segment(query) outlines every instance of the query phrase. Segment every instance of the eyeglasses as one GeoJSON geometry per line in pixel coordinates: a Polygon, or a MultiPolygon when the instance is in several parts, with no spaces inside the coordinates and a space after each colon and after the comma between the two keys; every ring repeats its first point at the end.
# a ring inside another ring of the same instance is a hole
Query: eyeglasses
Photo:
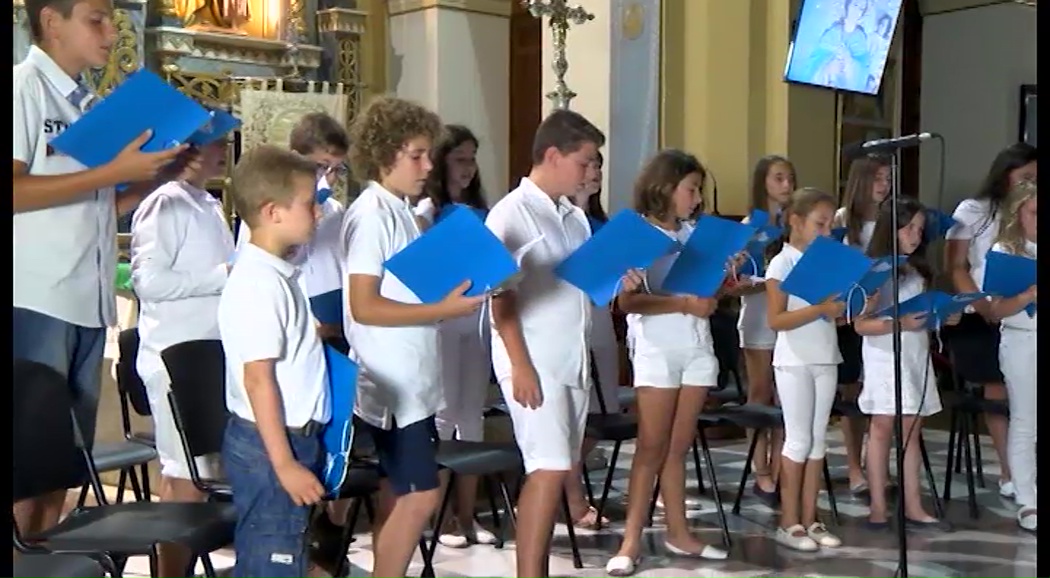
{"type": "Polygon", "coordinates": [[[317,163],[317,171],[320,176],[325,176],[333,174],[339,176],[343,176],[349,173],[349,169],[346,162],[341,162],[334,165],[330,165],[326,163],[317,163]]]}

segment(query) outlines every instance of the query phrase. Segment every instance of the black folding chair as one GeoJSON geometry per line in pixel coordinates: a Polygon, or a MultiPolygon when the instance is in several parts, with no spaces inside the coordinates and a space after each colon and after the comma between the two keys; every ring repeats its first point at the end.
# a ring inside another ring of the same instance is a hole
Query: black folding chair
{"type": "Polygon", "coordinates": [[[163,543],[178,543],[197,555],[209,553],[232,543],[236,515],[228,504],[200,504],[140,502],[109,505],[90,453],[86,450],[73,410],[73,395],[64,376],[46,365],[24,360],[15,360],[13,380],[13,435],[14,471],[13,498],[14,502],[81,486],[87,477],[100,505],[73,512],[55,526],[39,534],[24,537],[25,543],[58,554],[86,554],[107,562],[115,574],[119,574],[130,556],[149,555],[151,576],[157,576],[157,546],[163,543]]]}

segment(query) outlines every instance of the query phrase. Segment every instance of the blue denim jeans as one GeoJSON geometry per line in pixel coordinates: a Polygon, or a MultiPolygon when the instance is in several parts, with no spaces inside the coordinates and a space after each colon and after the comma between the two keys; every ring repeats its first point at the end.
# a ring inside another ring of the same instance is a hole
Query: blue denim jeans
{"type": "Polygon", "coordinates": [[[74,411],[86,446],[91,449],[94,440],[101,384],[101,373],[105,342],[105,329],[78,326],[36,311],[14,307],[13,312],[13,359],[29,360],[47,365],[67,377],[70,388],[74,395],[74,411]]]}
{"type": "MultiPolygon", "coordinates": [[[[226,430],[222,453],[223,467],[232,488],[233,500],[238,516],[234,545],[236,553],[234,576],[241,578],[301,578],[306,576],[309,567],[307,534],[309,525],[310,507],[297,506],[279,483],[259,433],[254,424],[234,415],[230,420],[226,430]]],[[[324,460],[320,434],[308,437],[289,433],[288,438],[294,455],[301,465],[314,472],[320,471],[324,460]]]]}

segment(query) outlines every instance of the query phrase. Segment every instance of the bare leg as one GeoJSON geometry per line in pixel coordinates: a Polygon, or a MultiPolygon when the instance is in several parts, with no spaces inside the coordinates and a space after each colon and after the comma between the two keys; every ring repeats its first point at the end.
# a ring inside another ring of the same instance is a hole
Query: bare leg
{"type": "Polygon", "coordinates": [[[781,497],[780,510],[780,527],[786,529],[801,523],[801,507],[804,471],[806,464],[793,461],[786,456],[782,456],[780,474],[780,493],[781,497]]]}
{"type": "MultiPolygon", "coordinates": [[[[840,417],[840,425],[846,450],[849,484],[851,489],[860,488],[867,483],[862,465],[863,446],[864,440],[865,418],[858,418],[840,417]]],[[[859,395],[860,384],[841,384],[839,390],[843,398],[847,401],[855,401],[859,395]]]]}
{"type": "Polygon", "coordinates": [[[809,459],[804,466],[804,476],[802,487],[800,508],[802,525],[808,528],[817,521],[817,506],[819,493],[823,482],[823,471],[824,459],[809,459]]]}
{"type": "Polygon", "coordinates": [[[60,519],[64,509],[65,503],[66,491],[62,490],[47,495],[18,502],[13,507],[14,517],[23,536],[31,536],[42,532],[56,525],[60,519]]]}
{"type": "MultiPolygon", "coordinates": [[[[551,539],[556,517],[561,501],[565,481],[568,471],[537,470],[528,475],[520,494],[516,529],[517,559],[517,576],[523,578],[544,578],[548,576],[548,569],[551,539]]],[[[404,573],[389,573],[381,576],[404,576],[404,573]]]]}
{"type": "MultiPolygon", "coordinates": [[[[772,350],[743,349],[744,362],[748,378],[748,403],[766,405],[772,405],[773,399],[772,350]]],[[[762,491],[771,492],[776,489],[776,483],[773,475],[773,464],[779,462],[778,454],[779,447],[775,452],[771,440],[771,432],[766,431],[760,434],[760,438],[756,445],[753,461],[753,470],[755,474],[755,483],[762,491]]],[[[749,436],[754,436],[756,432],[752,431],[749,436]]]]}
{"type": "Polygon", "coordinates": [[[686,385],[678,390],[678,403],[674,416],[670,443],[660,476],[662,497],[664,498],[665,518],[668,529],[667,542],[683,551],[699,554],[706,545],[690,532],[686,515],[685,498],[686,477],[685,468],[685,458],[696,438],[697,419],[706,401],[708,388],[686,385]]]}
{"type": "MultiPolygon", "coordinates": [[[[1001,482],[1012,481],[1012,476],[1007,455],[1008,417],[988,413],[984,413],[985,423],[992,441],[995,451],[999,459],[1001,472],[1000,477],[1001,482]]],[[[992,400],[1008,400],[1007,391],[1004,385],[1000,383],[984,384],[984,398],[992,400]]]]}
{"type": "MultiPolygon", "coordinates": [[[[192,560],[192,552],[182,545],[173,543],[163,543],[158,546],[158,576],[174,578],[184,576],[192,560]]],[[[160,487],[160,500],[164,502],[204,502],[207,496],[197,489],[191,480],[162,476],[160,487]]]]}
{"type": "Polygon", "coordinates": [[[587,498],[582,474],[587,457],[597,444],[597,440],[589,438],[584,438],[581,448],[581,459],[575,464],[566,477],[564,487],[570,508],[572,519],[569,523],[585,522],[582,526],[595,529],[601,525],[598,520],[587,520],[592,506],[587,498]]]}
{"type": "Polygon", "coordinates": [[[894,416],[888,415],[871,415],[866,459],[867,463],[867,473],[870,490],[870,504],[869,521],[875,523],[882,523],[888,521],[888,509],[886,497],[886,488],[888,484],[888,469],[891,439],[894,434],[894,416]]]}
{"type": "Polygon", "coordinates": [[[375,533],[375,541],[373,545],[374,559],[372,575],[376,577],[405,576],[414,552],[418,546],[419,539],[439,504],[441,498],[440,489],[436,489],[406,494],[396,498],[384,522],[375,533]]]}
{"type": "Polygon", "coordinates": [[[907,445],[905,449],[904,464],[905,472],[902,491],[905,502],[905,515],[907,519],[922,522],[935,518],[923,508],[921,483],[922,477],[921,452],[919,442],[923,419],[917,416],[904,416],[902,424],[907,445]]]}

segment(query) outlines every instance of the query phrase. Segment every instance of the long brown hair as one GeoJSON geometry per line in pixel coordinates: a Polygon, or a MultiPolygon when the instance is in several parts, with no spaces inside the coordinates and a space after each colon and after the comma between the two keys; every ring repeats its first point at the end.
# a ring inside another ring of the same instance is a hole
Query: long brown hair
{"type": "Polygon", "coordinates": [[[845,192],[845,197],[843,205],[846,209],[845,225],[847,229],[846,236],[847,242],[851,244],[859,244],[861,232],[864,224],[866,213],[872,202],[872,192],[877,174],[879,169],[889,166],[889,159],[883,156],[869,155],[853,160],[850,166],[845,192]]]}
{"type": "MultiPolygon", "coordinates": [[[[454,149],[467,142],[473,143],[476,150],[479,146],[478,140],[468,127],[453,124],[444,126],[445,131],[441,140],[431,153],[432,167],[426,182],[426,194],[432,201],[438,212],[445,206],[453,202],[448,187],[448,157],[454,149]]],[[[480,176],[480,171],[476,170],[471,182],[462,190],[462,198],[464,203],[474,208],[486,210],[488,206],[483,194],[480,176]]]]}
{"type": "MultiPolygon", "coordinates": [[[[898,198],[897,207],[897,218],[898,230],[893,229],[893,203],[887,202],[880,207],[867,253],[869,257],[878,258],[892,255],[894,236],[914,219],[915,215],[922,213],[926,215],[924,206],[918,201],[909,197],[898,198]]],[[[919,274],[922,278],[927,289],[932,287],[933,279],[933,271],[926,256],[927,238],[923,233],[919,244],[913,252],[907,256],[906,266],[900,270],[902,275],[910,270],[919,274]]],[[[925,227],[936,226],[927,221],[925,227]]]]}
{"type": "Polygon", "coordinates": [[[1000,229],[998,233],[997,242],[1003,244],[1011,254],[1035,257],[1028,254],[1025,236],[1021,221],[1021,211],[1026,204],[1037,197],[1037,184],[1030,181],[1023,181],[1011,188],[1005,204],[1006,212],[1000,222],[1000,229]]]}
{"type": "MultiPolygon", "coordinates": [[[[778,155],[768,155],[758,160],[753,170],[751,182],[751,194],[749,214],[756,209],[766,211],[769,203],[769,195],[766,185],[766,181],[771,170],[778,164],[783,164],[789,168],[793,185],[797,183],[796,169],[788,158],[778,155]]],[[[770,215],[772,224],[778,217],[778,215],[770,215]]]]}
{"type": "Polygon", "coordinates": [[[693,155],[678,149],[666,149],[657,153],[646,165],[638,176],[634,188],[634,202],[635,210],[642,215],[662,221],[670,216],[672,195],[681,181],[691,174],[698,173],[701,178],[701,184],[706,178],[706,170],[697,158],[693,155]]]}

